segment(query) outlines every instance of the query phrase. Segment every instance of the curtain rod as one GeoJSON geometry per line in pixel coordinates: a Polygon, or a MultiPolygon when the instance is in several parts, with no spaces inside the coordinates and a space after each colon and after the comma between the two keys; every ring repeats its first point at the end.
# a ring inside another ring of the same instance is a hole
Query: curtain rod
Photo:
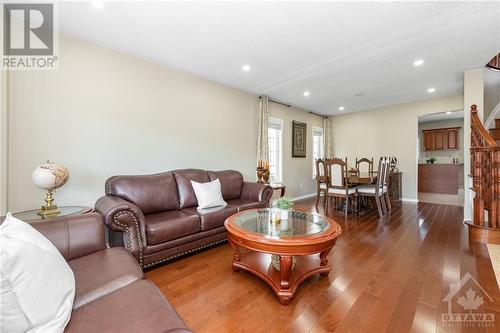
{"type": "Polygon", "coordinates": [[[320,117],[324,118],[328,118],[328,117],[327,115],[323,115],[319,114],[309,111],[309,115],[310,114],[320,117]]]}
{"type": "MultiPolygon", "coordinates": [[[[268,101],[271,102],[275,103],[276,104],[282,105],[287,107],[291,107],[291,105],[280,101],[269,98],[268,97],[268,101]]],[[[263,96],[259,96],[259,99],[263,98],[261,97],[263,96]]]]}
{"type": "MultiPolygon", "coordinates": [[[[288,107],[291,107],[291,105],[280,101],[269,98],[268,97],[268,101],[271,102],[288,107]]],[[[328,116],[323,115],[319,114],[309,111],[309,114],[311,114],[324,118],[328,118],[328,116]]],[[[263,96],[259,96],[259,99],[263,98],[261,97],[263,96]]]]}

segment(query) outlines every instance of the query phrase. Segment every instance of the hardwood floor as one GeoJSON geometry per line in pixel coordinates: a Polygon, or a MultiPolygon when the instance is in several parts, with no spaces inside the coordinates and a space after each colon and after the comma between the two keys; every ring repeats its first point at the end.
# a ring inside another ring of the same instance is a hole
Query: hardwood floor
{"type": "MultiPolygon", "coordinates": [[[[394,203],[392,213],[380,220],[375,210],[362,215],[350,216],[346,221],[340,213],[329,214],[342,226],[343,232],[328,259],[333,269],[328,277],[315,276],[303,283],[289,306],[281,305],[271,289],[260,279],[246,272],[232,272],[231,265],[233,252],[227,244],[201,252],[154,269],[146,273],[172,303],[191,329],[197,332],[454,332],[500,332],[500,293],[485,244],[469,244],[466,226],[462,223],[462,207],[426,203],[412,204],[394,203]],[[490,302],[486,297],[478,312],[495,314],[494,327],[443,327],[441,317],[449,309],[443,299],[449,292],[450,283],[457,283],[467,271],[476,279],[494,301],[490,302]]],[[[297,208],[315,210],[313,199],[295,203],[297,208]]],[[[324,213],[321,203],[319,212],[324,213]]]]}

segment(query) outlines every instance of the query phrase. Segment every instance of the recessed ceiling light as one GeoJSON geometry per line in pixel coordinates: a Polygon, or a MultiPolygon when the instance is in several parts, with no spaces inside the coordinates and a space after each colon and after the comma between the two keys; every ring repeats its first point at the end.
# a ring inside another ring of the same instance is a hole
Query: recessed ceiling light
{"type": "Polygon", "coordinates": [[[342,111],[346,108],[344,106],[340,106],[338,109],[340,111],[342,111]]]}
{"type": "Polygon", "coordinates": [[[437,90],[434,88],[430,88],[426,90],[428,91],[426,92],[431,93],[433,93],[437,90]]]}
{"type": "Polygon", "coordinates": [[[242,70],[246,72],[250,71],[251,68],[250,65],[243,65],[242,68],[242,70]]]}
{"type": "Polygon", "coordinates": [[[419,59],[413,62],[414,66],[420,66],[424,64],[424,60],[423,59],[419,59]]]}
{"type": "Polygon", "coordinates": [[[448,115],[453,114],[451,113],[453,112],[449,111],[445,113],[448,115]]]}
{"type": "Polygon", "coordinates": [[[91,1],[92,8],[93,7],[97,9],[102,9],[104,8],[104,4],[103,1],[99,0],[95,0],[91,1]]]}
{"type": "Polygon", "coordinates": [[[310,92],[308,91],[306,91],[302,94],[307,97],[310,95],[310,92]]]}

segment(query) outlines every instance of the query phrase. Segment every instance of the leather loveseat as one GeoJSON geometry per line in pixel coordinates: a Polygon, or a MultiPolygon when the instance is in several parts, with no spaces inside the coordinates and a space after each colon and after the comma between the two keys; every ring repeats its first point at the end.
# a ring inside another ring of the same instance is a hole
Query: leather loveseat
{"type": "Polygon", "coordinates": [[[168,301],[151,281],[144,279],[142,270],[132,256],[122,247],[106,248],[104,230],[101,216],[94,213],[65,217],[29,223],[53,243],[67,261],[74,274],[76,286],[75,297],[70,321],[66,327],[65,332],[145,332],[184,333],[191,332],[168,301]]]}
{"type": "Polygon", "coordinates": [[[109,228],[109,241],[111,246],[124,246],[136,259],[143,269],[194,251],[225,241],[227,236],[224,224],[225,219],[231,215],[243,210],[268,206],[272,193],[272,188],[266,185],[244,181],[241,173],[233,170],[217,171],[208,171],[196,169],[183,169],[158,174],[146,175],[112,176],[105,182],[105,196],[96,201],[95,210],[103,215],[104,222],[109,228]],[[197,210],[197,200],[190,180],[201,183],[212,181],[218,178],[221,184],[222,196],[229,206],[201,210],[197,210]]]}

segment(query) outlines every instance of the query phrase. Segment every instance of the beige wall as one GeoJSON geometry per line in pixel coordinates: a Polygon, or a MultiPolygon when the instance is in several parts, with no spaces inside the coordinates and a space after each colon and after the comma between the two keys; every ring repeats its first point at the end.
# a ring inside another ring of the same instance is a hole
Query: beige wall
{"type": "Polygon", "coordinates": [[[403,173],[403,198],[410,200],[417,200],[417,151],[418,115],[463,109],[463,95],[452,96],[391,106],[336,116],[332,120],[334,148],[334,156],[348,157],[348,162],[351,166],[357,157],[372,157],[376,159],[383,155],[395,155],[398,159],[398,167],[403,173]]]}
{"type": "Polygon", "coordinates": [[[282,147],[282,164],[283,182],[287,185],[286,196],[292,197],[296,197],[316,192],[316,182],[312,178],[312,127],[323,127],[323,118],[292,107],[291,108],[270,102],[270,116],[276,118],[283,120],[282,147]],[[292,158],[292,120],[300,121],[307,124],[306,157],[302,158],[296,157],[292,158]]]}
{"type": "Polygon", "coordinates": [[[238,169],[248,178],[252,177],[255,154],[255,143],[257,97],[126,55],[69,38],[60,38],[60,67],[58,71],[12,72],[10,78],[10,95],[9,208],[14,211],[38,207],[43,195],[32,183],[31,172],[39,164],[48,159],[57,161],[67,166],[71,174],[69,182],[55,194],[58,204],[79,204],[92,205],[104,191],[104,182],[107,177],[117,174],[136,174],[160,172],[176,168],[195,167],[211,169],[238,169]]]}
{"type": "MultiPolygon", "coordinates": [[[[139,174],[160,172],[177,168],[235,169],[241,171],[247,180],[255,180],[256,132],[258,97],[253,95],[130,56],[63,36],[60,41],[60,67],[58,71],[12,72],[9,78],[9,126],[8,187],[9,209],[15,211],[36,208],[40,205],[44,194],[33,185],[31,178],[32,169],[48,159],[67,165],[71,175],[69,182],[55,194],[59,205],[93,205],[96,199],[103,194],[105,178],[118,174],[139,174]]],[[[313,192],[309,139],[307,159],[290,159],[291,119],[307,122],[310,134],[310,123],[321,124],[319,118],[299,109],[281,108],[272,104],[271,114],[284,120],[284,143],[283,162],[284,180],[290,187],[287,195],[299,196],[313,192]]]]}
{"type": "Polygon", "coordinates": [[[463,118],[459,119],[455,119],[432,121],[423,123],[419,123],[418,127],[419,141],[419,163],[425,163],[425,160],[430,157],[434,157],[437,159],[437,163],[452,163],[454,158],[459,158],[459,162],[462,163],[464,154],[463,145],[464,147],[463,138],[463,128],[464,122],[463,118]],[[458,150],[424,151],[423,138],[422,130],[445,128],[450,128],[453,127],[459,127],[458,142],[458,150]]]}
{"type": "MultiPolygon", "coordinates": [[[[479,68],[477,69],[469,70],[464,72],[464,139],[464,151],[469,152],[471,141],[470,139],[471,135],[471,105],[477,104],[478,116],[484,122],[484,68],[479,68]]],[[[469,176],[470,172],[470,154],[464,154],[464,187],[465,191],[464,200],[464,220],[470,220],[472,217],[472,203],[474,195],[472,189],[472,180],[469,176]]]]}
{"type": "Polygon", "coordinates": [[[8,116],[7,108],[8,104],[7,99],[8,99],[7,80],[8,72],[4,71],[0,71],[0,215],[5,215],[7,210],[7,163],[8,141],[8,116]]]}

